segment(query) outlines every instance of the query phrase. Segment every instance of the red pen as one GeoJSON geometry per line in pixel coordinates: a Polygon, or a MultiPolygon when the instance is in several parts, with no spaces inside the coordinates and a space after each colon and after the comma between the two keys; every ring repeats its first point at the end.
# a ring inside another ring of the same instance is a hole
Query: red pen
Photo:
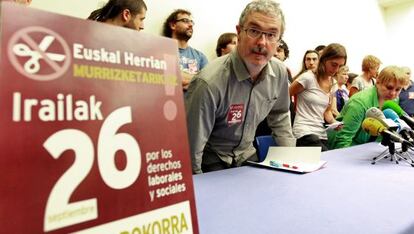
{"type": "Polygon", "coordinates": [[[282,164],[283,167],[289,168],[298,169],[298,167],[296,166],[291,166],[288,164],[282,164]]]}

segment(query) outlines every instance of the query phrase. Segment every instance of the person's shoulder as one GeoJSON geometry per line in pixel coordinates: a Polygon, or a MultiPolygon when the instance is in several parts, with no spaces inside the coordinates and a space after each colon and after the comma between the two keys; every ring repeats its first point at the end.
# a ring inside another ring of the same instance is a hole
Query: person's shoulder
{"type": "Polygon", "coordinates": [[[298,77],[299,80],[310,80],[312,81],[316,79],[316,77],[314,73],[310,70],[307,70],[298,77]]]}
{"type": "Polygon", "coordinates": [[[279,66],[286,67],[284,63],[280,60],[272,56],[273,57],[269,60],[269,64],[270,63],[275,66],[279,66]]]}
{"type": "Polygon", "coordinates": [[[274,57],[272,57],[269,61],[269,63],[271,66],[273,70],[278,70],[283,72],[287,72],[288,68],[287,67],[283,62],[278,59],[274,57]]]}
{"type": "Polygon", "coordinates": [[[230,56],[226,55],[217,58],[213,60],[206,64],[206,65],[196,76],[201,79],[205,80],[205,82],[209,85],[213,85],[218,82],[220,83],[221,82],[227,79],[230,73],[230,71],[229,73],[231,61],[230,56]]]}
{"type": "Polygon", "coordinates": [[[189,46],[185,49],[189,49],[187,50],[190,51],[200,57],[206,57],[204,53],[199,50],[194,48],[190,46],[189,46]]]}
{"type": "Polygon", "coordinates": [[[376,88],[377,87],[373,86],[356,93],[353,95],[352,95],[351,99],[364,105],[370,105],[374,100],[377,96],[376,88]]]}
{"type": "Polygon", "coordinates": [[[353,83],[356,83],[363,82],[364,78],[363,79],[362,75],[358,75],[360,76],[355,77],[353,81],[353,83]]]}
{"type": "Polygon", "coordinates": [[[413,81],[410,81],[409,85],[406,90],[411,92],[414,91],[414,86],[413,81]]]}
{"type": "Polygon", "coordinates": [[[279,60],[273,57],[269,60],[268,64],[276,77],[287,77],[288,75],[288,70],[285,64],[279,60]]]}

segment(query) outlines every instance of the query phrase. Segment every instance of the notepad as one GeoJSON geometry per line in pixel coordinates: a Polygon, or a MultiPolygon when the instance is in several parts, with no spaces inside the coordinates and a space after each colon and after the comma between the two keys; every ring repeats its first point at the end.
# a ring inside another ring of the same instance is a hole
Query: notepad
{"type": "Polygon", "coordinates": [[[269,147],[267,155],[263,162],[255,162],[249,161],[250,164],[256,165],[283,170],[305,173],[312,172],[320,169],[324,167],[327,162],[320,160],[321,152],[321,147],[285,147],[278,146],[274,147],[269,147]]]}

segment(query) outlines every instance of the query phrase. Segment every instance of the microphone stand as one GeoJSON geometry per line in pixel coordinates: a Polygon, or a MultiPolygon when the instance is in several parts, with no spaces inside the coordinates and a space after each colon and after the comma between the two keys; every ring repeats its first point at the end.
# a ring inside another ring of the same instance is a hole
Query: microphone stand
{"type": "Polygon", "coordinates": [[[384,150],[381,154],[373,158],[371,164],[375,165],[374,164],[382,159],[390,157],[390,161],[394,161],[395,159],[396,164],[399,164],[399,161],[403,160],[404,161],[413,167],[414,167],[414,161],[408,152],[408,149],[414,151],[413,149],[409,148],[408,144],[406,142],[402,143],[402,147],[396,150],[395,143],[390,140],[389,136],[385,135],[384,134],[381,144],[385,146],[388,146],[388,150],[384,150]]]}
{"type": "Polygon", "coordinates": [[[393,161],[393,156],[395,153],[395,144],[390,140],[389,136],[385,135],[382,139],[381,144],[385,146],[388,146],[388,149],[385,150],[380,154],[372,159],[373,161],[370,163],[374,165],[377,162],[385,158],[386,158],[390,157],[390,160],[393,161]]]}
{"type": "Polygon", "coordinates": [[[409,132],[408,133],[404,131],[403,133],[401,130],[401,136],[408,142],[403,142],[402,145],[401,151],[400,153],[404,160],[409,164],[414,167],[414,161],[411,155],[408,151],[409,150],[414,151],[412,148],[413,138],[412,140],[411,136],[409,132]]]}
{"type": "Polygon", "coordinates": [[[400,154],[401,159],[408,163],[409,164],[413,167],[414,167],[414,161],[409,152],[408,153],[409,148],[412,152],[414,150],[407,144],[409,143],[403,142],[402,145],[402,150],[400,154]]]}

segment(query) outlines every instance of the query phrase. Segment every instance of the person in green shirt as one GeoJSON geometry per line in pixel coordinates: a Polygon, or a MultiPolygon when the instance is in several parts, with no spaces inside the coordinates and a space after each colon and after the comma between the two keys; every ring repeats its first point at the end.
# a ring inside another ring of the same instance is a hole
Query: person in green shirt
{"type": "Polygon", "coordinates": [[[357,93],[351,97],[336,120],[344,122],[343,128],[337,132],[333,131],[328,135],[329,147],[332,149],[342,148],[365,143],[369,142],[371,136],[361,128],[362,123],[365,118],[365,114],[368,109],[372,107],[382,108],[384,101],[397,98],[402,88],[407,85],[409,81],[403,73],[401,68],[396,66],[387,66],[379,74],[376,85],[372,87],[357,93]]]}

